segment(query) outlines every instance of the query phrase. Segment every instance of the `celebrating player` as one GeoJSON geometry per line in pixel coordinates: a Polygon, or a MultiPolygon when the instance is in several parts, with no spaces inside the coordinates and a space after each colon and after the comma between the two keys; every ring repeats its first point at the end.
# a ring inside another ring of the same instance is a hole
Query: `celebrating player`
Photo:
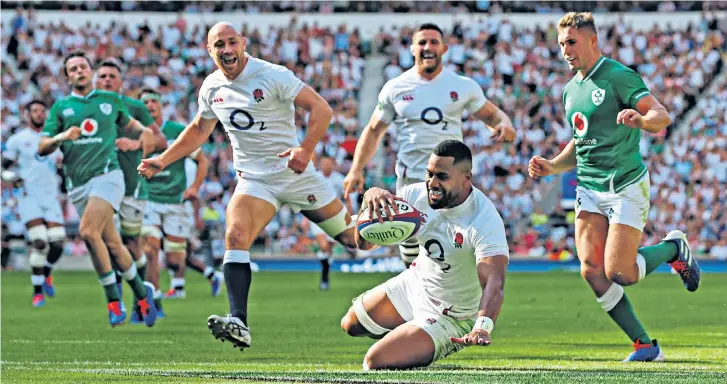
{"type": "MultiPolygon", "coordinates": [[[[136,169],[140,163],[142,156],[140,141],[133,138],[128,134],[122,133],[120,138],[115,141],[118,149],[118,161],[124,177],[125,187],[125,194],[120,206],[119,217],[121,236],[123,242],[134,259],[140,276],[144,279],[146,275],[147,258],[141,249],[140,238],[144,212],[148,197],[148,191],[145,180],[141,178],[136,169]]],[[[159,130],[144,104],[140,101],[122,94],[121,90],[123,82],[121,66],[114,59],[106,59],[100,63],[96,73],[96,88],[104,90],[118,94],[122,101],[128,109],[130,116],[154,131],[156,138],[155,150],[160,151],[166,149],[167,145],[166,140],[159,130]]],[[[117,269],[117,279],[119,286],[119,293],[122,294],[122,287],[120,279],[121,272],[117,269]]]]}
{"type": "Polygon", "coordinates": [[[79,231],[91,254],[93,263],[108,302],[107,308],[111,325],[116,326],[124,322],[126,315],[120,304],[116,276],[113,272],[109,252],[123,272],[123,277],[127,280],[142,311],[146,325],[152,326],[156,319],[156,310],[152,302],[153,288],[143,282],[128,251],[124,246],[113,222],[114,211],[118,211],[124,192],[124,181],[115,149],[115,143],[118,131],[125,130],[139,137],[144,150],[150,153],[154,145],[154,133],[129,115],[128,110],[117,94],[93,89],[91,63],[82,51],[74,51],[64,59],[64,71],[72,88],[72,94],[54,102],[49,114],[37,152],[42,156],[52,153],[60,147],[62,152],[70,198],[81,218],[79,231]]]}
{"type": "Polygon", "coordinates": [[[163,153],[156,158],[143,160],[138,171],[148,178],[197,149],[213,131],[216,123],[221,122],[230,139],[239,183],[227,208],[226,248],[223,267],[231,313],[225,317],[213,315],[208,318],[208,325],[215,338],[231,341],[236,348],[250,347],[251,340],[247,318],[247,302],[251,277],[249,250],[255,238],[276,214],[281,204],[287,204],[321,227],[325,232],[346,246],[355,247],[354,223],[331,186],[326,185],[311,162],[311,154],[329,126],[332,111],[324,99],[285,68],[250,56],[245,53],[246,40],[231,23],[221,22],[212,27],[208,34],[208,51],[219,69],[206,78],[199,92],[199,113],[174,143],[163,153]],[[306,137],[299,144],[294,123],[294,112],[296,105],[310,112],[306,137]]]}
{"type": "MultiPolygon", "coordinates": [[[[428,162],[425,182],[417,183],[401,188],[396,194],[422,213],[423,219],[421,227],[414,237],[420,253],[409,268],[397,276],[357,297],[341,322],[342,327],[350,336],[366,336],[381,339],[367,351],[363,364],[363,369],[410,368],[426,366],[469,345],[489,345],[492,331],[503,302],[503,288],[509,257],[509,251],[503,222],[493,203],[478,189],[472,186],[472,156],[468,147],[460,141],[446,140],[436,146],[428,162]]],[[[396,207],[392,193],[379,188],[371,188],[364,194],[364,205],[377,213],[381,207],[396,207]]],[[[359,246],[371,247],[364,239],[357,237],[359,246]]]]}
{"type": "MultiPolygon", "coordinates": [[[[463,110],[467,110],[486,124],[498,141],[513,141],[516,135],[510,120],[503,111],[486,99],[482,89],[474,80],[457,74],[443,67],[442,58],[449,48],[444,42],[443,32],[437,25],[428,23],[420,26],[413,35],[411,51],[415,59],[414,67],[386,83],[379,94],[378,105],[368,124],[364,129],[355,151],[353,163],[344,183],[344,194],[357,189],[363,194],[364,182],[363,169],[371,160],[380,141],[391,123],[395,123],[399,148],[395,170],[397,177],[397,191],[406,185],[423,181],[428,158],[436,144],[446,139],[463,140],[462,127],[463,110]]],[[[418,256],[418,245],[408,242],[400,245],[401,257],[407,266],[418,256]]]]}
{"type": "Polygon", "coordinates": [[[576,203],[576,246],[581,264],[581,274],[591,287],[602,307],[633,341],[635,350],[625,361],[657,361],[665,359],[663,352],[655,339],[651,339],[638,319],[622,287],[637,283],[663,263],[669,263],[678,273],[688,291],[696,291],[700,281],[700,270],[696,260],[692,257],[686,235],[680,230],[671,231],[659,244],[639,248],[650,205],[649,198],[650,188],[649,174],[639,151],[641,130],[658,134],[670,124],[670,118],[666,110],[651,94],[638,74],[620,63],[604,57],[600,52],[594,20],[591,14],[570,12],[560,20],[558,39],[562,54],[576,75],[565,87],[563,98],[567,118],[573,129],[574,137],[559,155],[550,161],[536,155],[529,162],[529,173],[532,178],[565,172],[576,167],[578,180],[576,203]]]}
{"type": "Polygon", "coordinates": [[[54,265],[62,255],[65,236],[63,213],[59,201],[59,188],[56,175],[57,165],[62,159],[61,151],[56,150],[47,156],[39,156],[37,151],[47,116],[47,108],[45,103],[39,100],[32,100],[25,107],[29,127],[18,132],[10,137],[7,142],[7,150],[3,152],[3,168],[7,169],[12,166],[17,166],[19,179],[23,184],[24,193],[19,200],[19,214],[26,227],[29,241],[32,247],[30,254],[31,280],[33,287],[32,305],[39,308],[45,304],[45,295],[51,297],[55,296],[55,288],[52,282],[51,272],[54,265]]]}
{"type": "MultiPolygon", "coordinates": [[[[158,259],[162,236],[164,240],[164,247],[167,265],[175,266],[177,271],[184,267],[187,240],[190,235],[192,224],[189,219],[188,213],[183,204],[184,200],[197,197],[197,192],[207,174],[208,164],[207,159],[198,148],[191,156],[199,164],[194,180],[187,189],[187,178],[185,170],[185,158],[181,159],[167,166],[165,170],[148,179],[149,201],[144,216],[144,223],[142,228],[144,252],[148,256],[149,266],[147,278],[155,287],[155,303],[161,312],[161,292],[159,288],[159,270],[158,259]]],[[[161,96],[158,91],[149,88],[145,88],[140,91],[139,96],[167,139],[169,143],[173,142],[186,127],[182,124],[168,120],[164,122],[162,114],[161,96]]],[[[141,321],[132,314],[131,323],[137,323],[141,321]]],[[[152,158],[158,156],[162,151],[156,151],[151,154],[152,158]]],[[[181,290],[183,294],[183,282],[181,290]]]]}

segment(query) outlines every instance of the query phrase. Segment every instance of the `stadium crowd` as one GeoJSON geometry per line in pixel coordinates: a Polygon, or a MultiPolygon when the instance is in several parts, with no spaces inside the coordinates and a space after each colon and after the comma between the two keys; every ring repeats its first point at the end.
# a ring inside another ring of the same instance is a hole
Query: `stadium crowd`
{"type": "MultiPolygon", "coordinates": [[[[527,177],[526,163],[534,153],[551,158],[571,139],[571,130],[562,117],[561,90],[570,76],[560,55],[554,24],[543,30],[530,28],[519,29],[507,21],[484,17],[477,23],[455,26],[445,37],[450,47],[445,59],[448,67],[478,81],[488,96],[511,117],[520,137],[512,146],[493,143],[481,122],[465,116],[465,140],[475,154],[475,184],[487,192],[508,224],[514,253],[536,257],[567,258],[573,247],[572,215],[558,207],[551,214],[536,204],[554,181],[551,177],[537,182],[527,177]]],[[[726,225],[727,156],[725,115],[727,96],[723,83],[719,92],[706,96],[702,93],[723,66],[727,41],[718,20],[707,19],[684,30],[637,32],[625,25],[601,26],[599,33],[604,53],[639,71],[656,97],[663,102],[671,114],[674,128],[689,109],[699,107],[688,141],[668,141],[671,130],[660,136],[642,136],[642,152],[652,172],[652,208],[644,242],[651,243],[673,227],[686,228],[704,256],[724,257],[726,225]]],[[[158,88],[164,95],[164,118],[187,123],[197,111],[197,90],[214,65],[203,46],[208,25],[188,25],[181,14],[176,22],[164,25],[114,23],[108,28],[90,25],[75,30],[61,21],[52,25],[37,23],[32,13],[20,9],[10,24],[2,26],[2,140],[24,126],[22,107],[33,98],[43,98],[49,105],[68,91],[62,68],[62,55],[74,49],[85,49],[95,61],[112,56],[120,58],[126,69],[123,89],[132,98],[142,85],[158,88]]],[[[294,18],[287,27],[260,30],[252,26],[242,26],[250,54],[286,66],[328,100],[335,113],[328,133],[316,151],[334,157],[339,172],[346,174],[357,135],[365,123],[358,120],[359,93],[367,54],[386,54],[392,59],[383,71],[387,80],[414,65],[408,49],[412,32],[407,26],[380,32],[371,42],[364,41],[358,32],[343,25],[333,29],[297,23],[294,18]]],[[[213,164],[201,191],[201,216],[215,253],[223,251],[219,228],[224,226],[225,207],[234,189],[235,178],[228,141],[222,130],[218,128],[202,148],[213,164]]],[[[308,223],[284,207],[259,240],[267,253],[310,253],[311,238],[308,223]]],[[[2,222],[10,235],[23,236],[13,196],[20,191],[4,181],[2,189],[2,222]]],[[[385,159],[383,179],[370,172],[369,185],[394,186],[393,164],[397,148],[393,127],[384,141],[385,159]]],[[[64,200],[65,218],[71,228],[79,219],[71,203],[64,200]]],[[[67,243],[67,254],[83,254],[83,244],[76,236],[67,243]]],[[[324,7],[322,2],[290,2],[292,6],[324,7]]],[[[305,116],[296,115],[301,138],[305,133],[305,116]]],[[[253,3],[263,11],[276,11],[266,3],[253,3]]],[[[489,7],[501,7],[497,2],[470,2],[489,7]]],[[[410,7],[428,7],[430,3],[413,2],[410,7]]],[[[85,2],[102,8],[106,2],[85,2]]],[[[196,4],[199,12],[212,5],[196,4]]],[[[459,6],[459,2],[445,2],[445,6],[459,6]]],[[[345,2],[353,7],[363,2],[345,2]]],[[[383,7],[397,7],[398,1],[383,7]]]]}

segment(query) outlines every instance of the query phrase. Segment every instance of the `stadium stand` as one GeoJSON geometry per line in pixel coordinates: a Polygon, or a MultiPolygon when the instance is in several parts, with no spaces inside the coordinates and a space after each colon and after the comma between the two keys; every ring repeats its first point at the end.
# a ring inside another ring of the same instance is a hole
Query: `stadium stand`
{"type": "MultiPolygon", "coordinates": [[[[510,115],[520,136],[514,145],[493,144],[484,125],[466,116],[465,140],[475,153],[475,181],[495,202],[507,224],[514,254],[539,258],[566,259],[573,256],[573,214],[548,199],[560,186],[554,177],[537,182],[527,177],[527,161],[535,153],[549,158],[568,142],[571,130],[561,116],[561,89],[569,77],[557,46],[555,26],[519,29],[505,19],[483,18],[481,22],[445,30],[450,49],[445,59],[449,68],[476,79],[488,96],[510,115]]],[[[727,181],[726,116],[721,116],[727,102],[724,79],[716,91],[706,93],[723,67],[727,43],[722,22],[708,17],[685,29],[636,31],[623,25],[599,27],[604,53],[636,69],[671,113],[674,124],[663,136],[643,136],[642,151],[652,173],[652,208],[644,242],[651,243],[673,227],[687,228],[703,257],[725,258],[727,181]],[[691,128],[686,140],[675,140],[670,136],[681,124],[691,128]],[[695,108],[698,112],[687,123],[681,119],[695,108]]],[[[2,25],[2,141],[23,125],[22,107],[37,96],[50,103],[68,90],[62,71],[62,55],[74,48],[86,49],[96,61],[110,56],[120,57],[126,68],[125,91],[132,97],[143,84],[159,88],[164,94],[164,117],[187,122],[196,112],[196,90],[214,65],[200,41],[205,41],[206,25],[188,25],[182,15],[167,25],[130,24],[120,21],[104,29],[90,24],[76,30],[62,23],[44,24],[34,21],[34,11],[19,9],[11,22],[2,25]]],[[[411,30],[403,26],[364,40],[359,31],[348,27],[328,28],[291,21],[289,26],[266,29],[244,26],[250,53],[285,66],[322,94],[335,110],[330,131],[316,150],[318,154],[326,153],[336,158],[340,173],[346,173],[356,136],[365,123],[359,120],[360,93],[366,59],[372,55],[389,57],[383,76],[388,80],[413,65],[408,49],[411,30]]],[[[38,9],[133,11],[137,10],[167,12],[206,12],[244,9],[249,12],[299,11],[329,13],[350,11],[365,12],[563,12],[551,2],[363,2],[352,1],[339,3],[317,2],[250,3],[240,2],[191,2],[180,8],[181,2],[42,2],[38,9]]],[[[212,161],[211,172],[202,189],[202,216],[210,233],[220,235],[225,222],[225,207],[234,187],[231,151],[224,133],[217,129],[203,148],[212,161]]],[[[310,254],[308,223],[284,208],[257,242],[269,254],[310,254]]],[[[631,11],[708,10],[725,8],[724,4],[694,1],[677,3],[583,2],[575,7],[600,11],[627,10],[631,11]]],[[[384,174],[370,173],[370,184],[393,188],[396,141],[392,130],[383,141],[384,174]]],[[[18,223],[13,196],[19,191],[3,181],[2,221],[16,237],[24,232],[18,223]]],[[[67,246],[67,254],[83,254],[83,243],[73,237],[67,246]]],[[[79,220],[71,204],[64,200],[67,221],[73,226],[79,220]]],[[[213,234],[209,245],[219,253],[224,245],[213,234]]],[[[300,136],[305,134],[304,116],[297,115],[300,136]]],[[[15,7],[16,2],[1,2],[4,9],[15,7]]]]}

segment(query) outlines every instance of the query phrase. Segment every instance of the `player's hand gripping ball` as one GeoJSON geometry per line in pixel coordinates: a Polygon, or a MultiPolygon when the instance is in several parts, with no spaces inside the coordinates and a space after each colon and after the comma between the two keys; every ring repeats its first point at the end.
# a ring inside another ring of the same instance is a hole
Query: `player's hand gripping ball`
{"type": "Polygon", "coordinates": [[[379,215],[371,216],[371,207],[367,206],[359,215],[357,219],[357,224],[359,235],[369,243],[381,246],[387,246],[399,244],[409,239],[416,234],[421,226],[422,220],[420,212],[407,202],[398,197],[393,197],[393,202],[398,209],[398,213],[394,209],[390,209],[392,217],[390,220],[384,206],[379,208],[379,215]],[[384,219],[381,222],[379,216],[384,219]]]}

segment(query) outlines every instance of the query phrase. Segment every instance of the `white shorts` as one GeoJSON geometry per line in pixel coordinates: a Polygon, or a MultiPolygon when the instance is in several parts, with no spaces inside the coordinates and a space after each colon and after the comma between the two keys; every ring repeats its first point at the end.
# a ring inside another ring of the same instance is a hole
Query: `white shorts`
{"type": "Polygon", "coordinates": [[[316,237],[319,235],[325,235],[330,242],[335,242],[336,240],[329,235],[316,224],[312,222],[310,222],[310,234],[311,236],[316,237]]]}
{"type": "Polygon", "coordinates": [[[137,199],[132,196],[125,196],[122,200],[119,211],[119,216],[121,233],[125,235],[137,235],[140,233],[144,217],[144,213],[147,202],[146,200],[141,200],[137,199]]]}
{"type": "Polygon", "coordinates": [[[59,201],[56,196],[48,196],[26,195],[28,196],[23,196],[18,199],[18,212],[23,223],[27,223],[32,220],[37,219],[42,219],[47,223],[49,222],[63,224],[64,221],[62,209],[59,201]]]}
{"type": "Polygon", "coordinates": [[[122,170],[115,170],[108,173],[97,176],[91,179],[85,184],[75,188],[69,193],[69,197],[74,205],[79,216],[81,218],[90,197],[97,197],[109,202],[115,211],[119,211],[121,202],[124,196],[125,190],[125,186],[122,170]]]}
{"type": "Polygon", "coordinates": [[[155,226],[161,228],[166,236],[173,236],[188,239],[191,233],[191,227],[188,213],[183,204],[165,204],[149,201],[146,206],[143,218],[143,226],[155,226]]]}
{"type": "Polygon", "coordinates": [[[647,220],[650,207],[650,178],[647,171],[642,178],[628,186],[619,193],[601,192],[591,190],[578,186],[576,189],[576,218],[581,210],[599,214],[608,217],[609,224],[621,224],[628,225],[642,232],[647,220]]]}
{"type": "Polygon", "coordinates": [[[450,337],[461,337],[472,331],[475,319],[458,320],[448,315],[444,315],[441,306],[436,305],[432,300],[423,293],[414,269],[410,268],[383,283],[374,289],[385,289],[387,295],[399,314],[407,323],[418,327],[428,333],[434,342],[435,350],[431,364],[463,349],[462,345],[450,341],[450,337]]]}
{"type": "Polygon", "coordinates": [[[277,211],[285,203],[295,212],[303,210],[317,210],[329,204],[337,198],[334,188],[325,181],[312,164],[310,164],[302,174],[296,174],[289,169],[267,176],[253,178],[246,176],[239,177],[234,193],[248,195],[265,200],[274,205],[277,211]]]}

